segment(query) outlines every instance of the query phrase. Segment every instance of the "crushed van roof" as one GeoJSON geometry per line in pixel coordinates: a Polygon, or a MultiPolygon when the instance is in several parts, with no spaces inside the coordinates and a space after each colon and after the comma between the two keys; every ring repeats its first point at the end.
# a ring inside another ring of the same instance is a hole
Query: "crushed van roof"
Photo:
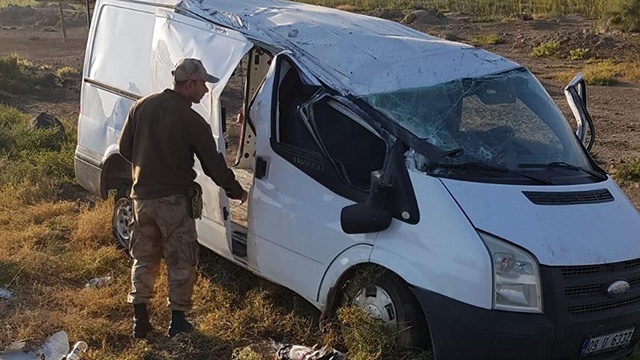
{"type": "Polygon", "coordinates": [[[290,50],[298,61],[321,80],[345,94],[360,96],[397,90],[429,86],[461,78],[480,76],[512,69],[519,65],[498,55],[464,44],[449,41],[428,35],[391,21],[328,8],[293,2],[273,0],[184,0],[176,5],[179,12],[186,12],[219,25],[239,31],[253,41],[273,46],[281,50],[290,50]]]}

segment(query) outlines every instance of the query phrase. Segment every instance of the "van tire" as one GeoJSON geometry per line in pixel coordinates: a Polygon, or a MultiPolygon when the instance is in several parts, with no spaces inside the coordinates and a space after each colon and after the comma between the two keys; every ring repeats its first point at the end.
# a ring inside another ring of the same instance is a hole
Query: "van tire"
{"type": "Polygon", "coordinates": [[[341,302],[342,306],[358,306],[375,317],[384,311],[383,320],[391,326],[393,332],[397,333],[396,344],[405,347],[419,348],[427,350],[432,348],[431,337],[424,314],[420,305],[404,280],[389,270],[380,268],[372,268],[375,275],[371,276],[372,271],[368,269],[358,272],[344,287],[345,291],[341,302]],[[391,317],[395,318],[395,326],[387,319],[391,317]],[[391,315],[388,313],[396,313],[391,315]]]}
{"type": "Polygon", "coordinates": [[[111,224],[112,235],[116,244],[117,248],[129,253],[130,236],[128,224],[133,215],[132,201],[129,196],[130,186],[121,186],[118,190],[114,199],[114,205],[111,224]]]}

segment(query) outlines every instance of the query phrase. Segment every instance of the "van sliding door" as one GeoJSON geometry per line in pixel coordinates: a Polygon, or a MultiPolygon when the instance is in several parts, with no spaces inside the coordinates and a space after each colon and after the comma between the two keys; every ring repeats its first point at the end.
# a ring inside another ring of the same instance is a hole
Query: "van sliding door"
{"type": "MultiPolygon", "coordinates": [[[[183,15],[177,14],[165,9],[158,9],[156,13],[150,69],[151,69],[151,89],[155,92],[172,87],[173,81],[171,73],[175,63],[184,57],[200,59],[209,73],[221,79],[217,84],[208,84],[211,91],[205,95],[200,104],[194,104],[194,109],[210,123],[219,153],[225,154],[225,144],[222,132],[222,117],[219,97],[235,69],[245,54],[251,49],[252,45],[241,33],[183,15]]],[[[228,212],[228,200],[224,191],[205,175],[199,162],[196,157],[197,182],[203,186],[204,207],[202,220],[197,222],[200,243],[225,256],[232,258],[230,250],[230,222],[228,212]]]]}

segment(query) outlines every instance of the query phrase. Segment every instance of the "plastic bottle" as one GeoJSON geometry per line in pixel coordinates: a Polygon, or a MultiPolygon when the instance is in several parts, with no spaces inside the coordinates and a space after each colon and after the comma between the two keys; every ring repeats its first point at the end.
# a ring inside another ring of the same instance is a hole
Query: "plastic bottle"
{"type": "Polygon", "coordinates": [[[66,360],[79,360],[80,358],[80,354],[86,352],[88,348],[88,344],[86,342],[82,341],[77,341],[79,342],[76,342],[73,348],[66,357],[66,360]]]}

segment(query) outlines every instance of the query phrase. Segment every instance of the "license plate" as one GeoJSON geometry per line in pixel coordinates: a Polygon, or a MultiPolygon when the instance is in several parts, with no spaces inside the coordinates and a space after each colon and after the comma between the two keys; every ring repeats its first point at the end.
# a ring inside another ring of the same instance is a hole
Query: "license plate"
{"type": "Polygon", "coordinates": [[[595,353],[611,350],[629,345],[635,330],[635,327],[623,330],[587,339],[586,339],[583,344],[581,351],[581,356],[589,355],[595,353]]]}

